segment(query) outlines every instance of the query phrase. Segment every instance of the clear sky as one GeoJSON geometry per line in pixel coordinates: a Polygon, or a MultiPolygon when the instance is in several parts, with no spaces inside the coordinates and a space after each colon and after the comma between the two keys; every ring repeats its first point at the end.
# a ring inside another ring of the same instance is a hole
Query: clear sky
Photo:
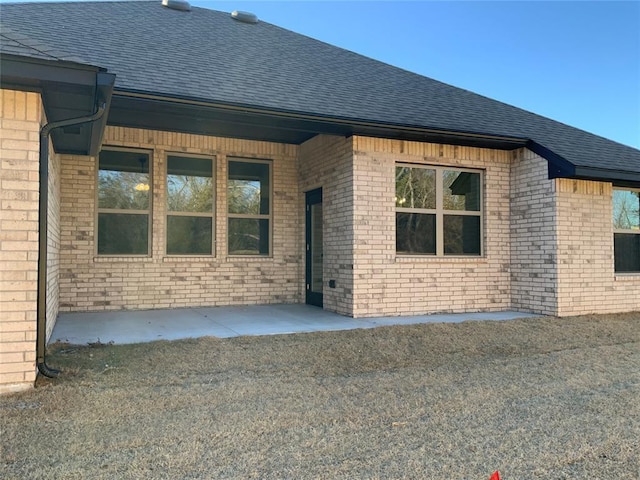
{"type": "Polygon", "coordinates": [[[304,1],[189,0],[192,5],[225,11],[241,10],[253,12],[262,20],[367,56],[531,111],[640,149],[640,1],[495,1],[383,1],[367,0],[345,1],[304,1]]]}

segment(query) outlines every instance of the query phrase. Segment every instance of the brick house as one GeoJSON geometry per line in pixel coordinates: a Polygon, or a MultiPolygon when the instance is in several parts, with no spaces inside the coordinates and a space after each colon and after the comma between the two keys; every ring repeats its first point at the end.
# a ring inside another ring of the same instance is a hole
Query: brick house
{"type": "Polygon", "coordinates": [[[640,151],[496,101],[349,52],[247,17],[190,7],[182,1],[154,2],[9,4],[1,5],[0,213],[0,392],[33,384],[36,363],[44,364],[44,346],[59,312],[307,302],[352,317],[450,312],[517,310],[558,316],[640,310],[640,151]]]}

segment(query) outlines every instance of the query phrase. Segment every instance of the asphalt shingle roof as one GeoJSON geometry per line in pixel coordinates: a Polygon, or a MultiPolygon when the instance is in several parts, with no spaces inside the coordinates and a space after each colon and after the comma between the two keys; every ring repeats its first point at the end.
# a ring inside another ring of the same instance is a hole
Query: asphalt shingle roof
{"type": "MultiPolygon", "coordinates": [[[[577,166],[640,173],[640,150],[635,149],[512,106],[401,69],[266,23],[246,24],[233,20],[228,13],[193,7],[191,13],[164,8],[159,0],[141,2],[115,2],[4,4],[0,6],[1,31],[8,29],[65,52],[69,57],[106,68],[117,75],[115,89],[147,93],[359,121],[531,139],[577,166]]],[[[20,48],[4,40],[0,45],[5,53],[20,48]]]]}
{"type": "Polygon", "coordinates": [[[57,58],[40,50],[34,46],[29,45],[26,38],[18,35],[14,35],[13,32],[9,32],[3,29],[0,33],[0,51],[3,54],[9,54],[45,60],[58,60],[57,58]]]}
{"type": "Polygon", "coordinates": [[[0,5],[0,53],[2,54],[19,56],[42,60],[63,61],[85,64],[86,62],[82,58],[71,55],[47,44],[40,40],[35,39],[22,32],[16,31],[3,23],[1,15],[4,11],[0,5]]]}

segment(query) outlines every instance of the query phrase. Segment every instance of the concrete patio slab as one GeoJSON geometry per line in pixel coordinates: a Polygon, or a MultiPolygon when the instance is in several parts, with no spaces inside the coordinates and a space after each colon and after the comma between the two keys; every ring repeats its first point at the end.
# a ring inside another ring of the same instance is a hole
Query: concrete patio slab
{"type": "Polygon", "coordinates": [[[51,336],[50,342],[60,341],[75,344],[83,344],[99,342],[121,344],[147,342],[157,340],[171,340],[209,336],[224,338],[246,335],[265,335],[346,330],[393,325],[405,325],[421,323],[446,323],[485,320],[507,320],[526,317],[540,317],[533,314],[512,311],[454,314],[441,314],[395,317],[382,317],[355,319],[306,305],[289,304],[285,305],[267,305],[127,311],[89,313],[61,313],[51,336]]]}

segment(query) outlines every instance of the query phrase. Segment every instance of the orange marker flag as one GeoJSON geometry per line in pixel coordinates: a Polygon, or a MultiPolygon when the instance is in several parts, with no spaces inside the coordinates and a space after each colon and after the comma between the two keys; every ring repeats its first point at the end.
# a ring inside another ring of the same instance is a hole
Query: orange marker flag
{"type": "Polygon", "coordinates": [[[489,480],[500,480],[500,476],[499,471],[495,471],[492,475],[489,480]]]}

